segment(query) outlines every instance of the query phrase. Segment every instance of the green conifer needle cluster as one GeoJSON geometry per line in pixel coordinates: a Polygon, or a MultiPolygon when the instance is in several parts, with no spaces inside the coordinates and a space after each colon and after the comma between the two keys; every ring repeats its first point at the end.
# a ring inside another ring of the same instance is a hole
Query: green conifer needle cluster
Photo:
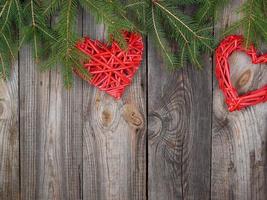
{"type": "Polygon", "coordinates": [[[241,7],[237,12],[241,13],[241,19],[236,22],[225,31],[224,35],[225,35],[236,32],[238,28],[240,30],[241,30],[244,35],[245,39],[245,45],[246,47],[250,46],[251,43],[258,45],[263,42],[266,43],[267,41],[267,1],[265,0],[247,0],[241,7]]]}
{"type": "MultiPolygon", "coordinates": [[[[98,22],[105,24],[107,35],[113,35],[113,38],[123,47],[127,46],[121,34],[121,30],[125,30],[139,32],[146,35],[153,40],[164,58],[168,67],[173,69],[185,66],[185,63],[188,61],[198,68],[202,67],[201,60],[201,54],[204,52],[211,52],[214,47],[213,26],[214,14],[217,9],[225,4],[227,0],[156,0],[53,0],[0,0],[0,76],[5,79],[9,76],[12,63],[16,58],[21,47],[25,44],[31,45],[33,50],[33,55],[35,60],[43,70],[51,68],[58,65],[62,67],[62,71],[64,78],[64,82],[67,87],[71,86],[73,79],[73,70],[79,70],[84,76],[89,78],[90,74],[83,68],[81,62],[86,57],[75,48],[75,43],[79,38],[77,26],[77,18],[81,8],[84,10],[93,14],[98,22]],[[186,12],[188,7],[196,9],[192,12],[186,12]]],[[[265,20],[267,7],[265,0],[247,0],[241,10],[243,13],[243,18],[229,29],[230,32],[236,28],[243,27],[246,38],[246,43],[249,43],[256,38],[267,41],[267,25],[265,20]]]]}

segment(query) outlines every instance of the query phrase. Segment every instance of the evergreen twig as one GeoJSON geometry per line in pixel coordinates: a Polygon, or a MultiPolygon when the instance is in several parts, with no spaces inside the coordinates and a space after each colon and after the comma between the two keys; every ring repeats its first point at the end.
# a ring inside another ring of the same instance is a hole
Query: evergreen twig
{"type": "MultiPolygon", "coordinates": [[[[168,66],[171,68],[183,67],[188,60],[199,69],[202,66],[201,61],[201,54],[206,51],[212,52],[214,44],[212,30],[213,19],[216,19],[216,13],[230,0],[208,0],[204,1],[198,0],[126,0],[96,0],[27,0],[23,1],[15,0],[0,1],[0,75],[3,79],[9,76],[11,63],[17,57],[17,53],[23,44],[30,43],[33,48],[33,54],[36,61],[41,64],[43,70],[48,69],[59,64],[62,66],[62,70],[64,77],[64,83],[68,88],[72,83],[72,73],[74,69],[80,71],[84,76],[89,78],[89,75],[80,62],[84,59],[84,55],[76,50],[75,45],[78,38],[76,22],[77,22],[78,8],[80,6],[85,10],[93,14],[99,23],[103,23],[107,28],[107,35],[118,41],[121,46],[125,48],[126,44],[121,34],[121,30],[137,31],[143,34],[148,34],[155,42],[162,54],[168,66]],[[188,5],[194,5],[197,9],[196,14],[189,15],[182,11],[188,5]],[[51,27],[51,19],[56,22],[51,27]]],[[[267,42],[267,22],[265,19],[267,15],[267,4],[265,0],[247,0],[240,10],[242,13],[242,18],[231,26],[225,33],[227,34],[237,29],[242,28],[244,32],[246,45],[256,41],[263,41],[267,42]]]]}
{"type": "Polygon", "coordinates": [[[237,30],[237,29],[241,29],[244,35],[245,39],[244,43],[246,47],[250,46],[251,43],[258,44],[261,42],[267,42],[267,27],[266,14],[266,0],[247,0],[242,6],[238,12],[242,12],[242,15],[241,19],[236,22],[231,26],[224,32],[224,35],[231,33],[237,30]]]}

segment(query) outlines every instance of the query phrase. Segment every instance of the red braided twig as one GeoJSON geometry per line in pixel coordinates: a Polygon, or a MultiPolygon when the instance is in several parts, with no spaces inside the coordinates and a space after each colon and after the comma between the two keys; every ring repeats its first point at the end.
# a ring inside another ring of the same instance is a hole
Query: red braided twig
{"type": "Polygon", "coordinates": [[[229,111],[240,110],[248,106],[255,105],[259,103],[267,101],[267,85],[266,85],[259,89],[255,90],[243,95],[239,95],[237,91],[233,86],[230,79],[230,68],[228,60],[229,56],[235,51],[240,51],[244,52],[251,57],[252,63],[255,64],[263,63],[267,63],[267,54],[262,55],[258,56],[255,48],[252,44],[247,50],[243,45],[243,37],[239,35],[230,35],[224,39],[216,49],[216,76],[218,80],[220,89],[222,90],[225,97],[225,101],[228,106],[229,111]]]}
{"type": "MultiPolygon", "coordinates": [[[[123,35],[127,43],[127,49],[123,50],[115,41],[109,46],[106,44],[104,44],[97,40],[92,40],[87,37],[77,43],[76,47],[90,57],[90,60],[85,63],[84,62],[84,66],[89,72],[92,76],[89,82],[117,99],[119,99],[123,93],[125,88],[130,84],[132,79],[142,60],[142,55],[144,46],[141,35],[137,34],[138,33],[123,32],[123,35]]],[[[79,72],[78,74],[82,76],[79,72]]]]}

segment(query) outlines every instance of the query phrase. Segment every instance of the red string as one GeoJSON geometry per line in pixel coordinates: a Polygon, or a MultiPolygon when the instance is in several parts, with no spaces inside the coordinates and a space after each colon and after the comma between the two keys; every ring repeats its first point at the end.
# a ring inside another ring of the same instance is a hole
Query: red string
{"type": "MultiPolygon", "coordinates": [[[[106,44],[104,44],[97,40],[93,40],[86,36],[83,41],[79,41],[76,46],[80,50],[89,56],[90,60],[84,63],[84,68],[93,76],[89,82],[117,99],[119,99],[123,93],[126,87],[131,84],[132,79],[142,60],[142,55],[144,47],[141,35],[137,34],[138,33],[123,32],[123,36],[127,43],[127,49],[123,50],[115,41],[109,46],[106,44]]],[[[82,74],[76,72],[83,78],[82,74]]]]}
{"type": "Polygon", "coordinates": [[[258,56],[255,48],[252,44],[247,50],[243,45],[243,37],[239,35],[230,35],[224,39],[216,49],[216,76],[218,80],[220,89],[222,90],[225,97],[225,101],[228,106],[229,111],[240,110],[246,107],[258,104],[259,103],[267,101],[267,85],[266,85],[259,89],[255,90],[243,95],[239,95],[237,91],[233,86],[230,79],[230,68],[228,60],[229,56],[235,51],[240,51],[244,52],[251,57],[252,63],[254,64],[267,63],[267,54],[265,54],[258,56]]]}

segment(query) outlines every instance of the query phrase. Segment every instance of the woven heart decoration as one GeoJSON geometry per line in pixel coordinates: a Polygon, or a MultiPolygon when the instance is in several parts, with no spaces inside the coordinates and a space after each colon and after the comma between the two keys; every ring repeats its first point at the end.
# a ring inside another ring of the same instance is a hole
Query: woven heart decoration
{"type": "Polygon", "coordinates": [[[219,45],[216,50],[216,69],[215,73],[219,83],[219,87],[222,91],[224,95],[226,103],[230,112],[237,110],[240,110],[249,106],[255,105],[259,103],[266,102],[267,100],[267,84],[261,88],[247,93],[240,96],[237,91],[233,86],[230,79],[230,68],[228,60],[229,56],[235,51],[239,51],[244,52],[250,57],[253,64],[260,64],[267,63],[267,54],[259,55],[258,56],[255,48],[253,44],[248,48],[243,47],[244,38],[239,35],[230,35],[223,40],[219,45]]]}
{"type": "MultiPolygon", "coordinates": [[[[93,40],[86,36],[82,41],[80,41],[75,45],[78,49],[86,54],[90,57],[90,60],[84,63],[84,68],[93,76],[89,81],[89,83],[97,87],[101,90],[107,93],[117,99],[120,99],[126,87],[131,84],[131,82],[135,74],[141,63],[144,46],[141,35],[136,33],[126,32],[122,32],[123,36],[127,44],[127,49],[122,49],[116,41],[113,41],[111,45],[103,43],[98,40],[93,40]]],[[[78,74],[83,78],[84,78],[79,72],[78,74]]]]}

